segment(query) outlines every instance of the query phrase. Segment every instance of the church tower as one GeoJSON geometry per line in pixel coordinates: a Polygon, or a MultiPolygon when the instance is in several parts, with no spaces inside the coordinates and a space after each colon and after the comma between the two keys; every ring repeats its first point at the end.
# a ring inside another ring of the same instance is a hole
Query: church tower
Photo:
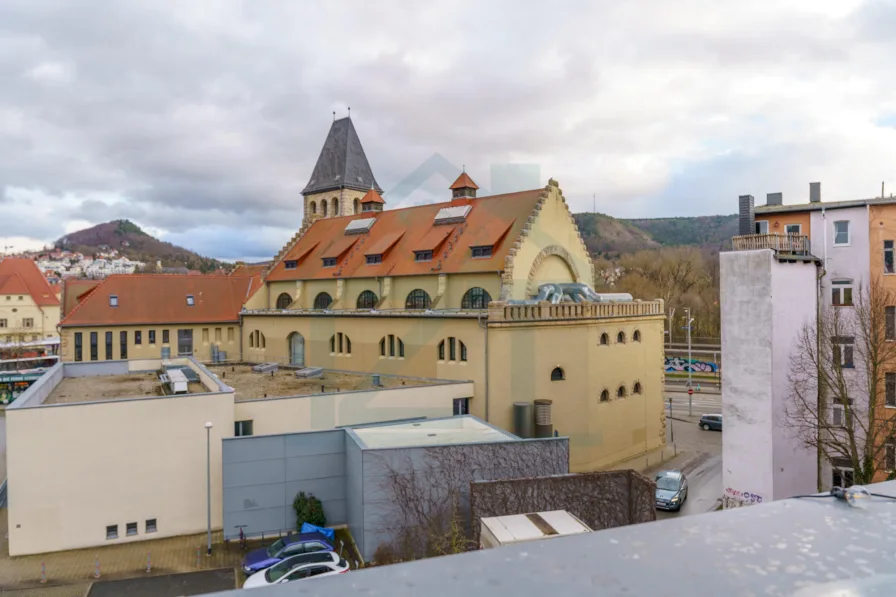
{"type": "Polygon", "coordinates": [[[376,182],[350,116],[333,122],[310,179],[302,193],[304,197],[304,210],[303,229],[307,228],[315,219],[356,214],[362,211],[362,200],[372,191],[379,197],[383,192],[376,182]]]}

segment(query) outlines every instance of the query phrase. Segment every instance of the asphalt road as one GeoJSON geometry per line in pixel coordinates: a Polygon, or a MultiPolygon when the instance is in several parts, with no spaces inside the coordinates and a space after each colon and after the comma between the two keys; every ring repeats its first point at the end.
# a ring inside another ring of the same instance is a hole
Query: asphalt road
{"type": "MultiPolygon", "coordinates": [[[[699,417],[703,414],[718,414],[722,413],[721,396],[717,394],[695,393],[691,399],[692,405],[692,412],[694,417],[699,417]]],[[[677,417],[682,416],[688,416],[688,394],[685,392],[673,391],[666,390],[665,397],[666,414],[668,415],[669,409],[669,398],[672,398],[672,414],[677,417]]]]}
{"type": "Polygon", "coordinates": [[[236,588],[233,568],[187,573],[109,581],[97,582],[93,584],[87,596],[91,597],[182,597],[229,590],[236,588]]]}

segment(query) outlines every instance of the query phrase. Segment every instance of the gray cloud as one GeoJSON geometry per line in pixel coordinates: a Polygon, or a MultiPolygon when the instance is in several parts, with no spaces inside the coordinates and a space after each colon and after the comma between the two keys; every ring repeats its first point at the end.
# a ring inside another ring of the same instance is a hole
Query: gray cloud
{"type": "MultiPolygon", "coordinates": [[[[471,172],[487,188],[489,164],[514,161],[540,164],[542,176],[558,178],[573,209],[590,209],[592,192],[606,211],[619,216],[658,216],[729,212],[736,194],[785,190],[785,196],[797,196],[811,177],[831,180],[825,187],[842,198],[869,195],[867,188],[892,175],[896,130],[879,116],[896,112],[896,95],[888,80],[896,10],[894,3],[829,0],[755,3],[643,0],[622,3],[558,2],[546,16],[543,4],[532,2],[326,3],[179,3],[145,0],[36,2],[8,0],[0,4],[0,139],[0,201],[3,221],[11,221],[17,234],[43,241],[61,236],[71,224],[127,217],[162,233],[163,238],[216,256],[272,255],[301,223],[301,194],[335,110],[342,116],[349,105],[379,183],[388,190],[436,151],[471,172]]],[[[447,185],[436,177],[407,199],[407,204],[439,198],[447,185]]]]}

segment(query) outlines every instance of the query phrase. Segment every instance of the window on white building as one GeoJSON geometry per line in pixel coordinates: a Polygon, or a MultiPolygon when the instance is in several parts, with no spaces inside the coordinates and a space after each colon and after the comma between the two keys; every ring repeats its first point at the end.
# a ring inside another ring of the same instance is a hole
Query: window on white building
{"type": "Polygon", "coordinates": [[[854,337],[841,336],[833,338],[833,362],[843,368],[854,368],[854,337]]]}
{"type": "Polygon", "coordinates": [[[851,280],[835,280],[831,282],[832,286],[832,306],[853,306],[853,289],[851,280]]]}
{"type": "Polygon", "coordinates": [[[849,221],[834,221],[834,245],[850,245],[849,226],[849,221]]]}
{"type": "Polygon", "coordinates": [[[846,406],[841,403],[834,404],[832,408],[832,425],[835,427],[848,427],[852,416],[851,412],[853,404],[853,400],[849,398],[846,406]]]}

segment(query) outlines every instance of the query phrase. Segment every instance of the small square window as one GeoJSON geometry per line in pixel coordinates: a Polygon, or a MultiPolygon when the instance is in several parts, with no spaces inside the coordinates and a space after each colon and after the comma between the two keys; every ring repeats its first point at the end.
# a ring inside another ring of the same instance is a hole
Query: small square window
{"type": "Polygon", "coordinates": [[[768,234],[768,220],[759,220],[755,222],[755,234],[768,234]]]}
{"type": "Polygon", "coordinates": [[[297,260],[288,260],[284,262],[285,269],[291,270],[297,268],[297,260]]]}
{"type": "Polygon", "coordinates": [[[118,307],[118,296],[116,295],[110,295],[109,298],[109,303],[110,307],[118,307]]]}
{"type": "Polygon", "coordinates": [[[472,258],[487,258],[492,256],[492,246],[478,246],[476,247],[472,247],[472,258]]]}
{"type": "Polygon", "coordinates": [[[785,227],[786,234],[791,235],[797,235],[801,234],[801,224],[787,224],[785,227]]]}
{"type": "Polygon", "coordinates": [[[157,519],[147,519],[145,522],[145,532],[148,533],[157,532],[157,519]]]}
{"type": "Polygon", "coordinates": [[[235,425],[234,434],[237,437],[252,436],[254,429],[253,420],[246,420],[244,421],[237,421],[233,424],[235,425]]]}
{"type": "Polygon", "coordinates": [[[421,251],[415,251],[415,261],[420,262],[431,261],[433,258],[433,251],[429,250],[425,250],[421,251]]]}
{"type": "Polygon", "coordinates": [[[834,221],[834,245],[847,245],[850,243],[849,228],[850,221],[834,221]]]}
{"type": "Polygon", "coordinates": [[[187,295],[186,298],[186,304],[189,306],[194,306],[194,296],[192,295],[187,295]]]}
{"type": "Polygon", "coordinates": [[[372,254],[370,255],[366,255],[366,264],[382,264],[382,254],[372,254]]]}
{"type": "Polygon", "coordinates": [[[138,534],[137,522],[126,523],[126,536],[133,536],[138,534]]]}
{"type": "Polygon", "coordinates": [[[108,525],[106,528],[106,540],[113,539],[118,539],[118,525],[108,525]]]}

